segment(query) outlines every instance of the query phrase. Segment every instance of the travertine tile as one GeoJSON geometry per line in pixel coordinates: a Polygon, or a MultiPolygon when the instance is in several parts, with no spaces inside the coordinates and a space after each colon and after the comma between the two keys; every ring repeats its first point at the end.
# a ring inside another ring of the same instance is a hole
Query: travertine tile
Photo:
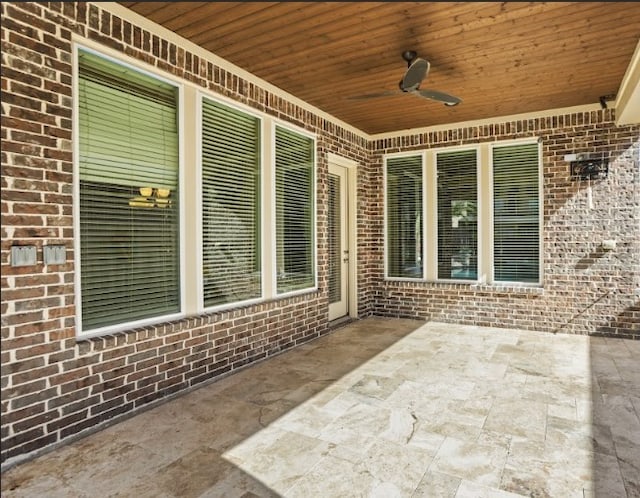
{"type": "Polygon", "coordinates": [[[394,489],[399,491],[399,496],[411,496],[419,484],[424,474],[429,467],[433,459],[432,455],[428,450],[387,441],[377,440],[369,449],[366,455],[357,466],[362,472],[372,476],[376,482],[384,484],[386,489],[394,489]]]}
{"type": "Polygon", "coordinates": [[[591,482],[585,485],[584,493],[585,497],[600,498],[598,497],[617,498],[627,498],[626,490],[618,460],[615,456],[605,455],[595,452],[593,460],[592,477],[591,482]]]}
{"type": "Polygon", "coordinates": [[[151,481],[154,483],[154,487],[158,488],[170,496],[179,496],[187,498],[196,498],[207,490],[221,482],[231,472],[236,468],[234,464],[221,457],[218,451],[205,447],[201,447],[177,459],[153,474],[151,481]]]}
{"type": "Polygon", "coordinates": [[[398,388],[402,381],[398,379],[390,377],[366,375],[348,389],[351,391],[357,393],[363,396],[376,398],[382,400],[387,398],[398,388]]]}
{"type": "Polygon", "coordinates": [[[548,416],[552,417],[563,418],[568,420],[577,421],[577,413],[576,402],[575,400],[567,399],[564,404],[560,405],[551,404],[547,404],[548,416]]]}
{"type": "Polygon", "coordinates": [[[616,442],[615,445],[616,453],[625,488],[629,498],[640,498],[640,447],[639,445],[616,442]]]}
{"type": "Polygon", "coordinates": [[[326,456],[312,469],[293,484],[283,496],[294,498],[309,498],[319,496],[334,497],[369,496],[378,483],[372,475],[364,471],[357,465],[346,465],[345,460],[330,456],[326,456]]]}
{"type": "Polygon", "coordinates": [[[543,442],[535,443],[529,440],[522,440],[514,442],[506,462],[499,489],[526,495],[550,497],[581,497],[584,489],[592,487],[594,476],[594,454],[568,445],[561,447],[553,447],[547,448],[543,442]]]}
{"type": "Polygon", "coordinates": [[[295,410],[291,410],[280,417],[273,422],[273,426],[310,437],[318,437],[322,432],[337,416],[337,415],[328,410],[324,410],[311,403],[307,403],[302,405],[295,410]]]}
{"type": "MultiPolygon", "coordinates": [[[[467,481],[462,481],[455,495],[455,498],[520,498],[524,495],[517,494],[486,486],[479,485],[475,482],[467,481]]],[[[539,495],[532,495],[537,497],[539,495]]]]}
{"type": "Polygon", "coordinates": [[[374,439],[380,436],[388,428],[391,412],[387,409],[383,409],[363,404],[358,404],[349,409],[345,413],[328,424],[318,437],[320,439],[331,443],[354,447],[354,449],[366,450],[372,444],[374,439]]]}
{"type": "Polygon", "coordinates": [[[589,424],[551,416],[547,418],[547,430],[545,442],[546,446],[550,448],[561,448],[565,446],[569,446],[600,454],[615,455],[615,453],[611,431],[607,425],[589,424]]]}
{"type": "Polygon", "coordinates": [[[498,400],[492,405],[483,428],[490,430],[498,431],[517,436],[521,436],[538,440],[544,440],[546,431],[547,406],[542,402],[532,401],[524,400],[498,400]]]}
{"type": "Polygon", "coordinates": [[[460,478],[435,472],[427,471],[423,477],[417,488],[411,497],[414,498],[431,498],[435,497],[444,498],[454,498],[462,480],[460,478]]]}
{"type": "Polygon", "coordinates": [[[491,487],[497,487],[500,483],[500,478],[507,456],[507,451],[504,447],[476,443],[448,437],[440,447],[429,470],[455,476],[479,484],[491,487]]]}
{"type": "Polygon", "coordinates": [[[347,325],[329,335],[200,388],[6,472],[2,480],[2,497],[87,497],[102,496],[143,498],[294,497],[346,498],[350,497],[505,498],[528,496],[552,498],[640,498],[640,341],[632,341],[544,334],[527,331],[373,318],[347,325]]]}
{"type": "Polygon", "coordinates": [[[283,493],[299,479],[312,469],[327,453],[330,447],[328,443],[296,433],[281,430],[274,427],[273,429],[266,429],[255,434],[223,454],[224,459],[266,485],[271,489],[279,493],[283,493]]]}
{"type": "Polygon", "coordinates": [[[402,407],[398,408],[391,408],[387,428],[381,433],[380,437],[388,441],[395,442],[401,444],[409,444],[413,437],[416,430],[418,419],[413,411],[408,407],[402,407]]]}

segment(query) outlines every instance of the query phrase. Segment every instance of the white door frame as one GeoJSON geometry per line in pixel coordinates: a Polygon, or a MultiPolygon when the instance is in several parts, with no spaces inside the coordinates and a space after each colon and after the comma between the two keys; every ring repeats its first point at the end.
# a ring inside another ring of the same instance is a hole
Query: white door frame
{"type": "Polygon", "coordinates": [[[357,318],[358,314],[358,299],[357,276],[358,261],[357,228],[357,168],[358,164],[354,161],[335,154],[330,152],[328,155],[328,160],[329,170],[332,166],[346,169],[347,185],[346,184],[347,203],[347,219],[346,219],[348,230],[347,240],[349,251],[349,261],[347,275],[347,316],[353,318],[357,318]]]}

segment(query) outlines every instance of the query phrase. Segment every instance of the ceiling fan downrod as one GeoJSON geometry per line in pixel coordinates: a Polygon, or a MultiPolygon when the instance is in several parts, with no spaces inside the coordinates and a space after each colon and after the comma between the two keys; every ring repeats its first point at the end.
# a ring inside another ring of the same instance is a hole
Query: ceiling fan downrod
{"type": "Polygon", "coordinates": [[[402,53],[402,57],[407,63],[408,67],[410,66],[412,62],[417,56],[417,52],[412,50],[407,50],[409,51],[405,51],[402,53]]]}

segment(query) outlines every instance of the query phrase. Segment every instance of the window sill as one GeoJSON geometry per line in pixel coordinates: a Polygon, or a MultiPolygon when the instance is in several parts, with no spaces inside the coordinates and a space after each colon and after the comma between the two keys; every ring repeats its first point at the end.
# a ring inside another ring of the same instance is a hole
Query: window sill
{"type": "Polygon", "coordinates": [[[499,283],[489,284],[481,284],[475,283],[471,285],[472,289],[482,292],[504,293],[515,294],[540,295],[540,296],[544,295],[544,287],[537,285],[500,284],[499,283]]]}
{"type": "Polygon", "coordinates": [[[492,284],[480,283],[476,281],[464,281],[446,280],[434,281],[418,279],[396,278],[384,278],[384,284],[415,285],[425,288],[430,288],[468,289],[476,292],[533,295],[540,296],[544,295],[544,286],[535,284],[520,284],[514,283],[508,284],[494,283],[492,284]]]}

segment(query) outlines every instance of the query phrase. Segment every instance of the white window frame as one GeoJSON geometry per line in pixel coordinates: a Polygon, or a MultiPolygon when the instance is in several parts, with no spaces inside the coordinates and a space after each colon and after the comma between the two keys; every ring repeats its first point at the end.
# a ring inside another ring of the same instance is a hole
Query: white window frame
{"type": "Polygon", "coordinates": [[[269,258],[269,254],[265,249],[269,235],[268,226],[265,222],[265,218],[269,218],[265,198],[268,190],[267,171],[269,167],[266,160],[267,125],[265,115],[227,98],[221,98],[218,94],[198,90],[197,95],[196,115],[197,125],[197,136],[196,140],[197,146],[195,162],[197,183],[195,190],[197,194],[197,212],[195,217],[197,225],[196,229],[197,237],[197,308],[199,313],[215,312],[227,309],[259,303],[264,301],[269,295],[269,287],[266,281],[265,265],[269,258]],[[261,246],[261,296],[254,298],[209,306],[204,306],[203,270],[204,266],[202,248],[204,238],[203,231],[203,199],[202,186],[203,182],[202,145],[203,124],[202,119],[203,102],[205,99],[231,108],[256,118],[260,121],[260,162],[261,184],[260,188],[261,206],[260,242],[261,246]]]}
{"type": "Polygon", "coordinates": [[[544,255],[544,235],[543,231],[544,227],[544,203],[543,194],[544,190],[543,179],[544,181],[543,168],[542,147],[541,140],[537,138],[514,140],[500,142],[494,142],[489,144],[488,153],[488,175],[490,188],[487,197],[487,201],[490,207],[489,211],[488,228],[490,242],[488,248],[489,251],[487,265],[488,269],[488,284],[497,286],[520,287],[542,287],[544,284],[544,271],[543,267],[544,255]],[[538,242],[539,246],[538,255],[538,282],[501,281],[495,281],[494,240],[493,177],[493,152],[495,148],[499,148],[531,144],[536,144],[538,148],[538,222],[539,233],[538,242]]]}
{"type": "Polygon", "coordinates": [[[470,285],[486,285],[498,287],[542,287],[544,283],[543,252],[544,233],[543,162],[541,140],[537,137],[531,138],[499,141],[477,144],[471,144],[386,154],[383,157],[383,188],[384,192],[383,213],[384,218],[383,227],[384,252],[383,256],[384,280],[470,285]],[[494,280],[494,267],[493,248],[494,238],[493,221],[493,148],[531,144],[538,144],[539,262],[539,282],[498,282],[494,280]],[[476,150],[477,210],[478,214],[477,241],[478,258],[477,279],[439,279],[438,275],[437,160],[438,154],[450,152],[476,150]],[[423,278],[394,277],[389,275],[387,261],[388,254],[387,225],[387,160],[391,158],[421,156],[423,163],[423,179],[424,253],[423,278]]]}
{"type": "Polygon", "coordinates": [[[186,303],[183,290],[185,286],[185,230],[184,187],[184,87],[181,81],[169,78],[142,65],[136,61],[83,38],[80,42],[76,40],[72,41],[73,102],[72,115],[73,131],[72,135],[73,149],[73,226],[75,235],[73,244],[75,273],[74,277],[76,317],[76,339],[86,339],[182,318],[186,315],[185,310],[186,303]],[[97,55],[115,64],[120,65],[176,87],[178,92],[178,103],[177,110],[179,143],[178,148],[178,190],[180,211],[178,215],[179,223],[179,261],[178,265],[180,276],[178,284],[180,289],[180,308],[179,312],[97,328],[85,332],[82,327],[81,247],[80,240],[80,171],[79,90],[79,50],[81,50],[97,55]]]}
{"type": "Polygon", "coordinates": [[[431,203],[430,208],[434,214],[433,218],[433,235],[430,240],[432,246],[429,252],[435,256],[429,259],[430,268],[428,273],[433,281],[448,283],[477,284],[481,277],[481,263],[483,255],[481,240],[484,226],[484,221],[481,215],[483,204],[483,198],[481,190],[481,151],[479,145],[472,144],[467,146],[456,146],[434,149],[430,151],[429,158],[433,165],[431,172],[431,176],[426,181],[432,184],[432,196],[427,199],[431,203]],[[439,154],[460,152],[462,151],[475,151],[476,155],[476,178],[477,200],[477,226],[476,230],[477,242],[477,272],[478,278],[474,279],[464,279],[438,278],[438,249],[439,245],[438,230],[438,215],[437,178],[437,159],[439,154]]]}
{"type": "Polygon", "coordinates": [[[196,238],[198,246],[196,279],[197,283],[197,301],[196,314],[223,311],[239,307],[257,304],[271,300],[284,298],[318,291],[318,261],[317,257],[318,235],[317,210],[317,169],[318,159],[317,136],[313,133],[223,96],[206,90],[198,89],[196,100],[196,156],[195,160],[197,181],[196,238]],[[203,262],[201,247],[203,238],[202,183],[202,158],[200,153],[202,145],[202,103],[204,98],[222,104],[259,119],[261,124],[261,142],[260,146],[261,160],[261,277],[262,293],[261,297],[204,307],[204,294],[202,278],[203,262]],[[275,134],[276,126],[310,138],[313,142],[314,158],[312,177],[312,189],[313,195],[312,216],[314,240],[312,256],[314,279],[314,286],[285,293],[277,293],[277,274],[276,261],[277,255],[276,228],[276,183],[275,160],[275,134]]]}
{"type": "Polygon", "coordinates": [[[318,235],[317,210],[317,169],[318,159],[317,136],[308,131],[276,118],[270,120],[270,130],[269,135],[271,148],[268,169],[264,176],[269,175],[271,204],[269,208],[271,223],[269,232],[271,240],[269,246],[271,251],[269,259],[270,265],[269,283],[271,288],[271,293],[268,297],[284,298],[318,291],[318,262],[317,257],[318,235]],[[313,286],[282,293],[277,292],[277,234],[276,225],[277,221],[276,206],[276,149],[275,144],[276,126],[306,137],[312,139],[313,147],[312,183],[311,191],[313,195],[312,206],[312,232],[314,237],[312,250],[313,280],[313,286]]]}
{"type": "Polygon", "coordinates": [[[176,87],[178,92],[178,105],[177,114],[179,134],[178,195],[180,209],[179,218],[179,262],[180,312],[83,331],[82,326],[80,240],[77,234],[73,241],[75,270],[74,280],[76,308],[76,339],[83,340],[157,324],[209,312],[215,312],[318,291],[318,243],[319,239],[317,217],[318,196],[317,169],[319,158],[317,135],[309,131],[189,82],[178,77],[174,77],[93,41],[74,35],[72,40],[73,60],[73,136],[73,233],[80,234],[79,177],[79,139],[78,50],[82,49],[176,87]],[[261,173],[261,274],[262,297],[239,302],[226,303],[210,307],[204,307],[202,273],[203,265],[201,248],[203,238],[202,185],[202,103],[204,98],[231,107],[260,119],[261,141],[260,147],[261,173]],[[277,293],[275,222],[275,132],[276,126],[312,139],[314,157],[312,176],[312,231],[314,239],[312,248],[313,286],[284,293],[277,293]],[[195,192],[187,198],[186,191],[195,192]],[[187,233],[191,241],[187,245],[187,233]]]}
{"type": "Polygon", "coordinates": [[[429,183],[427,180],[428,165],[427,167],[427,151],[406,151],[397,153],[388,154],[383,157],[383,256],[384,280],[415,282],[424,281],[427,277],[428,272],[427,267],[429,260],[429,254],[427,241],[433,234],[429,232],[431,225],[431,220],[427,219],[428,211],[427,207],[428,202],[426,197],[429,183]],[[423,179],[422,188],[422,218],[423,222],[422,239],[422,277],[401,277],[389,276],[388,269],[389,242],[387,238],[388,219],[387,212],[388,201],[387,182],[387,164],[389,159],[401,158],[403,157],[420,157],[422,164],[422,175],[423,179]]]}

